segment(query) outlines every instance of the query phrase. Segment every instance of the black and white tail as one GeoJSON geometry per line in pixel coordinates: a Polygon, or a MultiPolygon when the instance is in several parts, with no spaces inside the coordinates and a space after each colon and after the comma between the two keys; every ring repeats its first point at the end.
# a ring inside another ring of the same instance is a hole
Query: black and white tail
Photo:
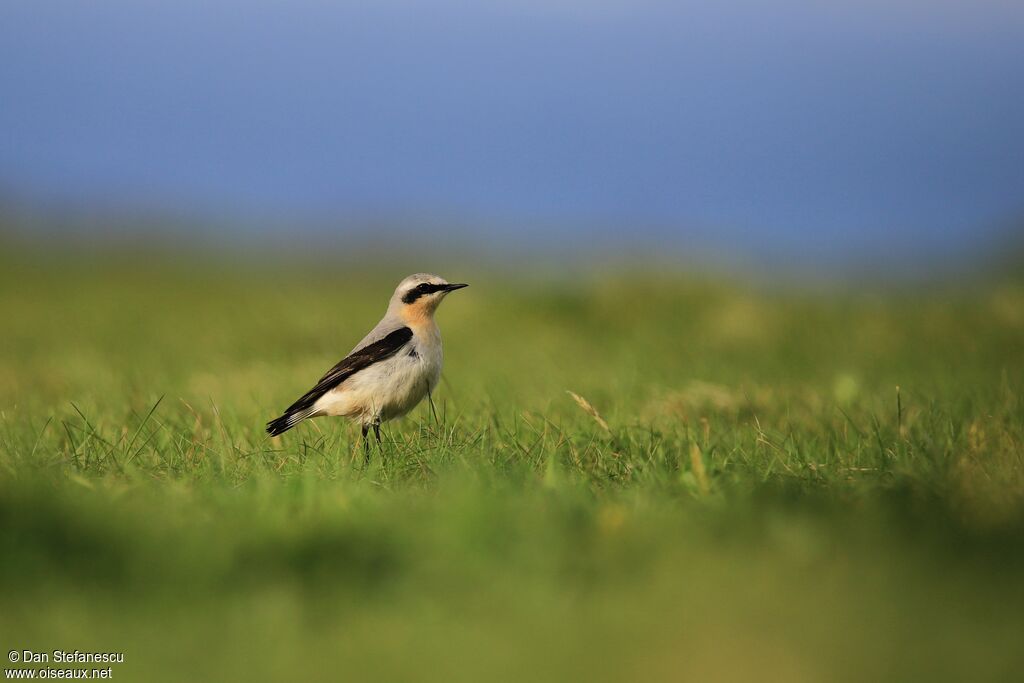
{"type": "Polygon", "coordinates": [[[313,415],[314,411],[312,407],[301,409],[290,409],[281,416],[267,423],[266,432],[272,436],[277,436],[290,429],[303,420],[313,415]]]}

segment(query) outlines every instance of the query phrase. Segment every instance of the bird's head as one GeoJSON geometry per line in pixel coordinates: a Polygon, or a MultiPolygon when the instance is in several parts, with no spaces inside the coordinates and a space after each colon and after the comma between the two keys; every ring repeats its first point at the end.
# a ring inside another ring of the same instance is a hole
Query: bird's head
{"type": "Polygon", "coordinates": [[[466,287],[466,284],[453,284],[438,276],[430,274],[418,273],[407,277],[399,283],[391,300],[390,310],[399,313],[408,323],[428,318],[432,315],[436,308],[449,292],[466,287]]]}

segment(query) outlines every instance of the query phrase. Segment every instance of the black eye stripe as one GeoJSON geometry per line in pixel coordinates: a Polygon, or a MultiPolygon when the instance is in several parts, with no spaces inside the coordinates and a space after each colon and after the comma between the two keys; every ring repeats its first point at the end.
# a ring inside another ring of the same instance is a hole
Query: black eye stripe
{"type": "Polygon", "coordinates": [[[432,293],[444,290],[447,285],[441,284],[421,283],[421,284],[407,292],[402,299],[403,303],[409,304],[413,302],[423,295],[432,293]]]}

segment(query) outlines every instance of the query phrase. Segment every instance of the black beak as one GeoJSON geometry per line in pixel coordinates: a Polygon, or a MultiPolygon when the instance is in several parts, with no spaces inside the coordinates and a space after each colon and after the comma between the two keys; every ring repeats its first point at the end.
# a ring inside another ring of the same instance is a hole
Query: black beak
{"type": "Polygon", "coordinates": [[[468,284],[448,284],[444,286],[444,291],[449,292],[463,288],[468,287],[468,284]]]}

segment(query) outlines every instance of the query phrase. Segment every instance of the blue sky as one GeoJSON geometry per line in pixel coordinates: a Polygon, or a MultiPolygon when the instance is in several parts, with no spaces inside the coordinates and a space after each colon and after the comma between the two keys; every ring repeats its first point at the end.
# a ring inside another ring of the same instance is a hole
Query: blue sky
{"type": "Polygon", "coordinates": [[[859,2],[714,2],[576,1],[413,2],[406,0],[347,3],[308,0],[196,2],[6,0],[0,7],[0,196],[43,203],[163,208],[243,217],[274,216],[457,217],[510,237],[514,225],[545,225],[537,233],[565,241],[629,225],[628,240],[836,258],[844,255],[952,253],[990,237],[1009,219],[1024,214],[1024,4],[991,0],[859,2]]]}

